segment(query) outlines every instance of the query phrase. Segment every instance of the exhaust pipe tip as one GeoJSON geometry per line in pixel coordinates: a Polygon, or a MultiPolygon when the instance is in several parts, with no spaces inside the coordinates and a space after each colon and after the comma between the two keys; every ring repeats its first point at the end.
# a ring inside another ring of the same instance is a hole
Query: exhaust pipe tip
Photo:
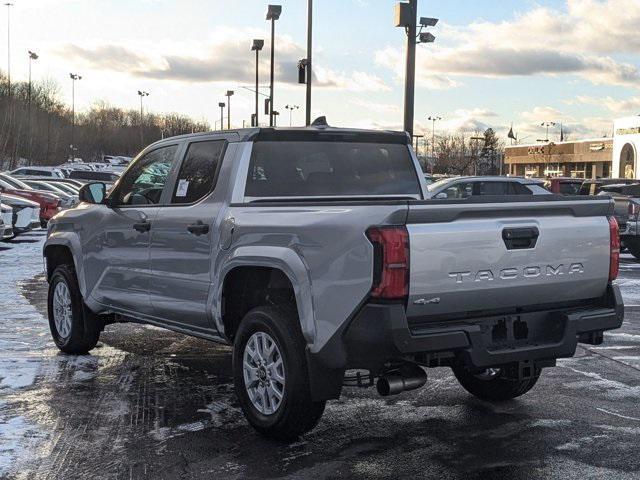
{"type": "Polygon", "coordinates": [[[421,367],[412,364],[401,368],[395,375],[387,375],[379,378],[376,385],[378,393],[382,396],[396,395],[405,391],[415,390],[425,385],[427,380],[427,374],[421,367]]]}

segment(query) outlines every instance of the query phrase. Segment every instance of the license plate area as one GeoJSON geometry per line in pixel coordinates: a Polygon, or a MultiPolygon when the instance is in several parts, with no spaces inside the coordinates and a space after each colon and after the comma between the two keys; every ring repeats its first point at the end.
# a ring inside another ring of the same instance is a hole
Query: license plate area
{"type": "Polygon", "coordinates": [[[480,325],[483,338],[487,350],[493,352],[531,346],[555,344],[562,340],[566,325],[566,316],[558,313],[527,313],[494,317],[482,321],[480,325]]]}

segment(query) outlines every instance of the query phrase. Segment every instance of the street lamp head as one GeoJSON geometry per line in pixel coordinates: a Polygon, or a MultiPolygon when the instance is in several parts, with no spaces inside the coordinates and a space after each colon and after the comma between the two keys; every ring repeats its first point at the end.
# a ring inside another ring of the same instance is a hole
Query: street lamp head
{"type": "Polygon", "coordinates": [[[278,5],[268,5],[268,8],[266,16],[266,20],[278,20],[281,14],[282,10],[282,6],[278,5]]]}
{"type": "Polygon", "coordinates": [[[77,74],[71,73],[69,75],[72,80],[81,80],[82,78],[83,77],[77,74]]]}
{"type": "Polygon", "coordinates": [[[35,60],[36,60],[40,57],[34,52],[29,50],[28,52],[30,59],[35,60]]]}
{"type": "Polygon", "coordinates": [[[228,97],[230,97],[234,95],[234,91],[232,90],[227,90],[226,95],[228,97]]]}
{"type": "Polygon", "coordinates": [[[263,49],[264,45],[264,40],[262,39],[254,39],[252,45],[251,50],[254,51],[260,51],[263,49]]]}
{"type": "Polygon", "coordinates": [[[220,108],[224,108],[226,105],[226,103],[224,102],[219,102],[218,105],[220,108]]]}
{"type": "Polygon", "coordinates": [[[420,17],[420,21],[419,22],[420,26],[425,27],[432,27],[436,25],[438,23],[439,19],[427,17],[420,17]]]}
{"type": "Polygon", "coordinates": [[[419,34],[419,43],[433,43],[435,40],[435,36],[429,32],[423,32],[419,34]]]}

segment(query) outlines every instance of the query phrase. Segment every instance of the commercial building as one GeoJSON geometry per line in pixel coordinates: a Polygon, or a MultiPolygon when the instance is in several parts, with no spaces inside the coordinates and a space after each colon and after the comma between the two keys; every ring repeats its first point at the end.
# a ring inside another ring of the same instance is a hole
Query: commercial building
{"type": "Polygon", "coordinates": [[[584,178],[609,177],[612,173],[612,161],[614,146],[614,138],[597,138],[577,141],[553,142],[511,146],[505,147],[505,172],[515,176],[541,177],[554,176],[562,176],[584,178]]]}
{"type": "Polygon", "coordinates": [[[615,178],[639,178],[638,152],[640,151],[640,116],[634,116],[615,120],[614,125],[613,160],[612,176],[615,178]]]}

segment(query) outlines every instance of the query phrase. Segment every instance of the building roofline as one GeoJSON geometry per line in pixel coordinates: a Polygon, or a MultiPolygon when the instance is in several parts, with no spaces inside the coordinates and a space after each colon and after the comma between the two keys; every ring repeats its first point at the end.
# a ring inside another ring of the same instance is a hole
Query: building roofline
{"type": "Polygon", "coordinates": [[[540,142],[524,144],[513,145],[509,145],[505,146],[505,150],[511,148],[516,148],[538,146],[544,146],[549,145],[549,143],[556,145],[572,144],[598,142],[612,141],[615,140],[611,137],[602,137],[598,138],[583,139],[574,141],[555,142],[540,142]]]}

